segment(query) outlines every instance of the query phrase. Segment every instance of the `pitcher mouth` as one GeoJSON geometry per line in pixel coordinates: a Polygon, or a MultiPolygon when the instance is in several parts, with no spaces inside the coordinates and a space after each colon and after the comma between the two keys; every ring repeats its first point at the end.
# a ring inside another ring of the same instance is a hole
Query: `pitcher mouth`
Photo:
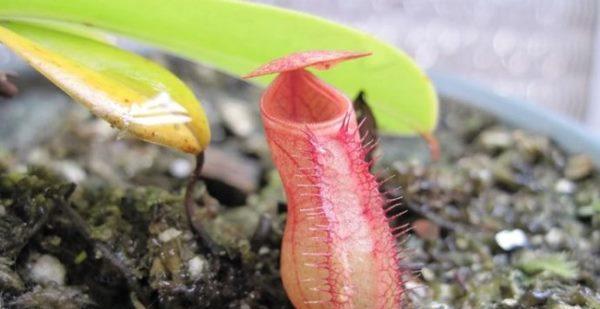
{"type": "Polygon", "coordinates": [[[351,111],[351,102],[344,95],[334,88],[320,80],[310,72],[300,69],[281,73],[269,87],[263,96],[261,102],[261,112],[266,119],[283,126],[295,128],[310,128],[315,129],[324,128],[343,121],[344,117],[351,111]]]}

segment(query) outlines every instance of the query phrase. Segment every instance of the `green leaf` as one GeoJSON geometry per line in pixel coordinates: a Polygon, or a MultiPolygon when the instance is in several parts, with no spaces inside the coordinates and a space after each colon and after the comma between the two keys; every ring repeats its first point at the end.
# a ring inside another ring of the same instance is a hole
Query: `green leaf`
{"type": "Polygon", "coordinates": [[[197,153],[203,150],[209,142],[210,132],[204,112],[192,93],[180,80],[168,71],[146,59],[97,40],[22,22],[2,22],[0,26],[0,41],[25,59],[35,68],[72,97],[87,107],[96,115],[103,118],[116,127],[146,141],[168,146],[190,153],[197,153]]]}
{"type": "MultiPolygon", "coordinates": [[[[12,0],[0,2],[0,19],[27,18],[66,21],[99,28],[138,39],[190,58],[212,65],[237,75],[242,75],[271,60],[294,52],[312,50],[372,51],[374,56],[342,65],[332,71],[318,72],[320,77],[352,96],[363,89],[383,132],[407,134],[414,133],[427,134],[435,129],[438,114],[437,97],[430,81],[424,74],[404,53],[366,34],[313,16],[247,2],[226,0],[56,0],[12,0]]],[[[269,82],[273,77],[266,77],[258,80],[263,84],[269,82]]]]}

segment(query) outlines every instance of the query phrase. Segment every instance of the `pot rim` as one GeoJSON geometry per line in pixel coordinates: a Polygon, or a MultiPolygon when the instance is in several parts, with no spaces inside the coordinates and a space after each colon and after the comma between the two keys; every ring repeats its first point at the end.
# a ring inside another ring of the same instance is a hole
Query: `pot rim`
{"type": "Polygon", "coordinates": [[[469,81],[449,74],[436,71],[431,71],[427,73],[433,82],[440,97],[452,99],[459,103],[475,107],[494,116],[510,125],[546,135],[552,139],[570,153],[584,153],[589,155],[597,166],[600,167],[600,137],[594,135],[587,131],[585,127],[577,122],[548,109],[543,108],[525,100],[506,97],[502,96],[475,82],[469,81]]]}

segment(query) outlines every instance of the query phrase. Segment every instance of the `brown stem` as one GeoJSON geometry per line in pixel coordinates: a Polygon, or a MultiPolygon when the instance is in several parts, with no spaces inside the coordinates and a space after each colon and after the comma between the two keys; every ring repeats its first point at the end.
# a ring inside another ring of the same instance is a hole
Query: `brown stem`
{"type": "Polygon", "coordinates": [[[194,199],[194,194],[196,185],[200,178],[204,162],[204,152],[201,152],[196,159],[196,165],[189,178],[186,188],[184,200],[184,203],[189,223],[195,233],[198,237],[201,244],[212,254],[216,254],[221,251],[217,244],[212,239],[204,228],[200,219],[196,218],[196,203],[194,199]]]}

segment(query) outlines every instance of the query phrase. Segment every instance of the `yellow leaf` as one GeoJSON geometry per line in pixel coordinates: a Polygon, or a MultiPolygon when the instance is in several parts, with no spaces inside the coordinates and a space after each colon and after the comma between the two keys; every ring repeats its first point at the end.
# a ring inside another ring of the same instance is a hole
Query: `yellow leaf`
{"type": "Polygon", "coordinates": [[[118,129],[123,130],[145,141],[167,146],[189,153],[196,154],[204,150],[210,139],[210,132],[206,117],[199,103],[193,94],[177,77],[158,65],[144,58],[99,41],[22,22],[1,23],[0,30],[0,41],[26,60],[36,69],[77,101],[89,108],[94,114],[106,120],[118,129]]]}

